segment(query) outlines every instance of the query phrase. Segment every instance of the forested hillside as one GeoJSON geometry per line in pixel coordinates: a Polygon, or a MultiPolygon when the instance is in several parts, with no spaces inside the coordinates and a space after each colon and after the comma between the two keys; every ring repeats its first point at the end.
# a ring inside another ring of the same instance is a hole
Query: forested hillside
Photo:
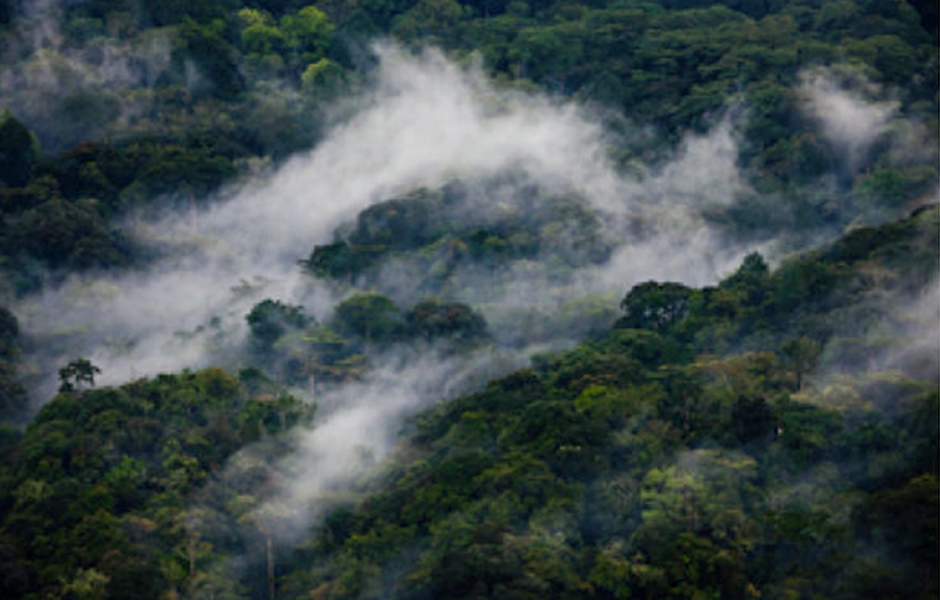
{"type": "Polygon", "coordinates": [[[917,0],[698,1],[456,0],[209,0],[0,0],[0,598],[935,598],[940,591],[940,337],[940,185],[940,93],[937,6],[917,0]]]}
{"type": "MultiPolygon", "coordinates": [[[[415,416],[389,459],[379,463],[360,456],[357,474],[342,490],[329,486],[301,499],[282,496],[307,473],[291,454],[305,455],[303,438],[291,434],[311,424],[316,409],[278,389],[256,369],[242,370],[237,378],[215,369],[138,380],[116,388],[93,389],[87,368],[61,372],[63,390],[41,410],[24,433],[5,430],[3,478],[3,582],[7,593],[80,597],[264,597],[274,585],[280,597],[569,597],[573,598],[670,597],[933,597],[937,590],[938,410],[936,343],[917,349],[917,337],[936,320],[937,291],[918,299],[924,274],[937,270],[940,212],[932,206],[901,222],[860,230],[771,271],[757,253],[717,285],[698,289],[652,281],[634,287],[622,302],[622,317],[603,336],[564,352],[536,355],[530,366],[415,416]],[[890,290],[911,290],[907,306],[885,296],[890,290]]],[[[358,295],[338,307],[335,326],[354,344],[405,343],[415,337],[442,336],[465,343],[482,334],[481,321],[454,308],[417,306],[392,325],[395,306],[386,297],[358,295]]],[[[283,325],[291,312],[278,303],[263,303],[248,317],[265,362],[291,334],[283,325]]],[[[357,376],[347,357],[325,368],[331,380],[357,376]]],[[[306,329],[309,352],[327,345],[321,326],[306,329]]]]}

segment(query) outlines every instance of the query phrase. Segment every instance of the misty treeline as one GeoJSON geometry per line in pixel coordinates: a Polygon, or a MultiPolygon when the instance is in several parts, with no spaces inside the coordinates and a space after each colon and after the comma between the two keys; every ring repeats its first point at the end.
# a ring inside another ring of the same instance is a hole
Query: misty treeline
{"type": "Polygon", "coordinates": [[[705,131],[726,113],[746,115],[738,121],[739,162],[746,167],[753,193],[717,219],[732,223],[742,234],[847,223],[861,214],[882,217],[929,190],[936,177],[937,65],[935,8],[932,4],[872,0],[864,2],[618,2],[607,5],[560,2],[422,0],[418,2],[324,3],[219,1],[192,3],[139,0],[28,3],[6,0],[0,10],[0,111],[0,173],[3,217],[0,244],[8,294],[36,290],[48,271],[119,267],[146,261],[149,255],[117,221],[130,212],[142,219],[168,207],[194,212],[220,187],[316,144],[325,121],[352,110],[339,102],[367,84],[374,63],[367,40],[386,34],[415,47],[436,43],[467,64],[477,62],[497,81],[606,107],[612,154],[625,170],[641,170],[665,158],[688,130],[705,131]],[[650,132],[616,137],[625,127],[621,113],[650,132]],[[861,108],[850,106],[849,93],[869,103],[861,108]],[[763,202],[771,194],[786,201],[763,202]]]}
{"type": "MultiPolygon", "coordinates": [[[[75,383],[42,407],[25,432],[4,427],[0,482],[2,583],[5,596],[86,598],[261,597],[374,598],[457,598],[932,597],[938,592],[938,414],[936,310],[935,278],[940,240],[940,212],[935,205],[884,227],[864,227],[771,270],[756,252],[716,285],[699,288],[655,280],[637,285],[622,298],[619,320],[605,332],[571,350],[535,355],[530,366],[413,416],[388,461],[361,460],[364,467],[347,488],[323,489],[293,506],[282,497],[304,466],[290,460],[318,411],[254,366],[231,375],[217,368],[142,379],[116,387],[96,388],[75,383]],[[325,516],[295,532],[299,512],[325,516]]],[[[298,307],[265,299],[247,316],[260,366],[287,347],[315,364],[344,346],[403,344],[410,326],[412,336],[482,334],[480,318],[467,314],[462,329],[439,324],[464,312],[438,304],[401,310],[385,295],[361,293],[345,300],[329,324],[316,323],[298,307]]],[[[446,346],[446,352],[470,352],[466,346],[446,346]]],[[[16,341],[8,323],[4,340],[16,341]]]]}
{"type": "Polygon", "coordinates": [[[937,8],[933,2],[887,0],[749,1],[301,0],[0,0],[0,598],[932,598],[938,595],[938,403],[938,87],[937,8]]]}

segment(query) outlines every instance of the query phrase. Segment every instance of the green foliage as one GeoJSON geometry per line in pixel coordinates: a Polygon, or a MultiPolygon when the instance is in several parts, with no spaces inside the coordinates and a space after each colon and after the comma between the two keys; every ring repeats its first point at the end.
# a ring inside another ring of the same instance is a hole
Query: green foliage
{"type": "MultiPolygon", "coordinates": [[[[361,212],[354,223],[337,229],[334,243],[316,246],[308,259],[300,262],[304,270],[316,277],[368,288],[381,283],[381,266],[390,264],[419,279],[418,289],[426,295],[448,295],[455,286],[467,285],[462,279],[487,278],[494,287],[511,284],[520,274],[515,269],[531,269],[533,260],[551,268],[552,277],[562,280],[584,265],[603,263],[609,258],[613,243],[606,238],[599,218],[581,198],[543,195],[536,190],[515,200],[520,206],[511,206],[497,223],[480,224],[462,217],[477,210],[470,204],[476,201],[462,182],[453,182],[436,190],[418,189],[401,198],[378,203],[361,212]]],[[[499,193],[499,181],[491,182],[493,193],[499,193]]]]}
{"type": "MultiPolygon", "coordinates": [[[[456,57],[481,56],[490,75],[628,111],[635,122],[651,122],[665,135],[623,153],[663,156],[664,145],[676,145],[685,131],[706,129],[725,109],[745,104],[748,116],[741,135],[741,162],[756,189],[787,199],[772,205],[752,198],[736,201],[712,216],[745,234],[846,224],[859,215],[894,214],[928,192],[936,179],[935,152],[900,156],[890,139],[921,136],[935,146],[936,133],[929,127],[893,131],[868,153],[860,170],[839,173],[839,184],[823,207],[803,193],[845,160],[801,109],[799,73],[816,66],[830,67],[834,78],[857,83],[859,73],[879,84],[898,87],[899,113],[927,123],[936,114],[936,48],[929,42],[936,29],[925,6],[874,2],[758,3],[745,1],[628,3],[613,5],[489,0],[461,2],[370,1],[366,3],[214,0],[196,5],[175,0],[107,3],[96,0],[61,7],[67,43],[99,48],[149,47],[156,38],[172,42],[173,64],[165,71],[141,73],[140,82],[122,81],[120,90],[98,85],[69,86],[41,108],[2,118],[0,149],[4,206],[33,209],[49,199],[19,192],[40,175],[52,175],[67,200],[97,199],[99,214],[107,219],[132,206],[204,196],[239,173],[249,156],[279,160],[316,142],[321,109],[354,81],[356,36],[389,33],[410,44],[436,43],[451,49],[456,57]],[[87,154],[49,172],[28,127],[54,152],[107,139],[117,152],[87,154]]],[[[605,260],[611,250],[595,226],[570,213],[547,221],[536,219],[456,233],[423,220],[422,212],[394,203],[365,216],[365,225],[380,224],[379,230],[346,240],[354,258],[336,263],[328,276],[340,279],[361,275],[389,251],[418,250],[457,233],[448,257],[413,267],[429,274],[425,294],[440,294],[455,265],[467,259],[459,248],[492,262],[494,276],[509,262],[540,254],[573,268],[605,260]]],[[[67,266],[111,266],[127,249],[114,238],[97,240],[90,259],[59,261],[67,266]]],[[[44,48],[57,73],[74,71],[69,53],[44,48]]],[[[0,5],[0,23],[11,21],[16,2],[0,5]]],[[[879,94],[859,83],[861,95],[879,94]]],[[[37,266],[15,265],[23,273],[37,266]]],[[[524,206],[523,216],[538,212],[524,206]]],[[[3,224],[14,233],[18,224],[3,224]]]]}
{"type": "Polygon", "coordinates": [[[27,407],[28,401],[26,390],[18,378],[18,361],[20,357],[19,323],[15,315],[5,307],[0,306],[0,421],[20,417],[27,407]]]}
{"type": "Polygon", "coordinates": [[[271,55],[279,52],[284,44],[284,35],[278,27],[269,13],[249,8],[244,8],[237,13],[244,26],[240,35],[242,47],[249,53],[264,55],[271,55]]]}
{"type": "Polygon", "coordinates": [[[0,3],[0,26],[4,26],[8,25],[13,21],[17,8],[18,4],[17,0],[2,0],[0,3]]]}
{"type": "Polygon", "coordinates": [[[743,295],[742,301],[745,305],[758,306],[764,301],[769,281],[769,270],[762,256],[756,251],[745,256],[741,265],[735,273],[720,282],[719,288],[724,288],[743,295]]]}
{"type": "Polygon", "coordinates": [[[844,291],[816,283],[835,273],[840,281],[853,281],[858,268],[903,269],[876,257],[916,256],[918,244],[931,238],[931,219],[921,212],[876,234],[850,235],[817,252],[794,258],[773,272],[756,252],[716,287],[697,290],[674,284],[643,283],[626,302],[648,329],[616,328],[608,335],[565,352],[535,357],[536,371],[520,371],[416,417],[414,438],[356,508],[344,508],[317,533],[316,551],[326,567],[300,567],[312,596],[343,598],[380,592],[398,597],[465,597],[537,594],[577,598],[643,597],[652,598],[796,596],[854,594],[868,584],[891,595],[913,593],[905,582],[915,573],[936,585],[932,554],[919,551],[934,539],[937,505],[936,460],[926,458],[937,439],[936,394],[923,395],[935,385],[899,374],[863,374],[824,382],[807,377],[819,366],[825,341],[802,335],[814,307],[829,317],[870,300],[868,292],[844,291]],[[768,349],[720,356],[701,354],[707,330],[712,340],[729,335],[756,336],[768,349]],[[794,273],[819,274],[793,296],[794,273]],[[911,518],[888,525],[883,515],[906,510],[911,518]],[[913,419],[927,427],[908,434],[913,419]],[[890,545],[894,558],[872,549],[890,545]],[[900,441],[910,434],[920,440],[916,445],[900,441]]]}
{"type": "Polygon", "coordinates": [[[170,146],[161,150],[160,155],[143,167],[139,173],[137,181],[151,194],[165,193],[169,194],[174,193],[202,197],[212,191],[221,182],[235,174],[230,158],[210,152],[170,146]]]}
{"type": "Polygon", "coordinates": [[[670,326],[688,315],[688,303],[692,290],[681,284],[675,283],[661,283],[650,281],[633,287],[621,303],[621,307],[625,314],[623,318],[618,322],[618,326],[627,328],[650,329],[661,332],[667,330],[670,326]]]}
{"type": "Polygon", "coordinates": [[[761,440],[773,432],[775,421],[773,412],[765,400],[760,397],[752,397],[741,395],[732,407],[731,412],[731,421],[734,434],[741,443],[746,443],[761,440]]]}
{"type": "Polygon", "coordinates": [[[304,329],[312,320],[304,314],[303,307],[288,305],[277,300],[267,299],[255,305],[245,318],[249,326],[253,342],[261,353],[270,350],[276,341],[289,332],[304,329]]]}
{"type": "MultiPolygon", "coordinates": [[[[283,597],[611,598],[926,597],[937,594],[937,365],[890,363],[909,349],[909,331],[925,321],[891,302],[898,292],[915,295],[936,284],[939,211],[933,205],[893,224],[871,226],[931,193],[936,179],[936,9],[919,2],[774,2],[677,0],[615,3],[479,0],[253,1],[93,0],[61,5],[63,45],[30,57],[64,78],[62,92],[16,104],[0,120],[0,255],[5,295],[37,289],[55,272],[124,266],[141,257],[113,225],[132,208],[152,216],[169,207],[190,210],[238,174],[316,143],[320,111],[369,68],[350,39],[386,32],[409,44],[436,43],[467,63],[481,56],[486,71],[505,83],[622,109],[658,134],[610,148],[627,167],[632,157],[667,157],[689,131],[703,131],[730,108],[747,112],[738,163],[755,192],[706,217],[747,240],[782,229],[807,233],[853,225],[846,235],[817,251],[787,258],[773,272],[756,252],[717,285],[700,289],[650,280],[633,288],[621,302],[624,317],[605,335],[615,307],[576,302],[551,315],[535,310],[489,323],[462,297],[487,302],[523,276],[575,282],[577,270],[607,261],[617,241],[605,239],[603,223],[584,200],[531,188],[496,220],[480,220],[469,202],[505,196],[501,181],[421,190],[371,206],[300,264],[347,296],[328,325],[315,322],[298,307],[266,299],[249,312],[250,352],[238,380],[218,369],[156,376],[117,388],[72,389],[93,382],[97,367],[81,358],[61,369],[63,392],[44,406],[26,430],[0,429],[0,597],[262,597],[273,587],[283,597]],[[259,565],[228,559],[255,555],[260,538],[270,543],[270,506],[294,427],[311,422],[315,408],[284,392],[284,385],[336,385],[363,376],[372,347],[428,341],[460,352],[501,334],[525,344],[533,332],[561,331],[588,311],[593,341],[533,361],[534,369],[517,372],[414,417],[413,432],[375,478],[362,480],[362,498],[329,514],[297,548],[273,548],[262,563],[283,559],[272,579],[259,565]],[[804,113],[801,73],[819,65],[871,101],[895,101],[897,121],[853,165],[804,113]],[[141,82],[83,86],[70,61],[82,53],[104,61],[156,40],[172,45],[172,64],[162,73],[129,61],[141,82]],[[385,268],[418,274],[407,293],[379,288],[385,268]],[[916,156],[898,149],[905,138],[924,148],[916,156]],[[872,374],[871,367],[887,363],[904,371],[872,374]]],[[[3,308],[0,312],[0,417],[12,417],[25,406],[17,320],[3,308]]],[[[0,46],[29,54],[14,18],[22,3],[0,0],[0,46]]]]}
{"type": "Polygon", "coordinates": [[[62,594],[71,597],[156,598],[174,594],[180,587],[239,590],[238,580],[213,565],[221,553],[244,551],[236,535],[235,519],[242,517],[230,487],[244,484],[236,478],[208,493],[220,496],[202,508],[189,507],[186,499],[221,475],[231,455],[254,440],[281,436],[294,427],[310,423],[316,408],[287,395],[248,399],[238,381],[218,368],[135,381],[120,388],[87,389],[79,399],[73,394],[61,394],[45,405],[23,436],[3,440],[3,451],[11,458],[0,467],[2,519],[0,523],[0,552],[5,556],[3,589],[22,595],[62,594]]]}
{"type": "Polygon", "coordinates": [[[88,359],[78,358],[59,370],[59,378],[61,382],[59,392],[71,392],[83,384],[94,386],[94,376],[101,372],[100,368],[92,364],[88,359]]]}
{"type": "Polygon", "coordinates": [[[301,266],[308,272],[319,278],[347,279],[351,280],[354,274],[361,270],[365,262],[365,257],[360,255],[343,240],[329,245],[316,245],[308,260],[300,261],[301,266]]]}
{"type": "Polygon", "coordinates": [[[0,420],[5,420],[9,418],[16,418],[23,414],[27,408],[29,399],[25,388],[19,379],[17,370],[14,364],[3,358],[0,362],[0,420]]]}
{"type": "Polygon", "coordinates": [[[241,436],[243,441],[253,441],[261,437],[281,434],[299,424],[308,425],[312,422],[315,412],[315,408],[305,404],[301,401],[289,395],[280,395],[273,399],[269,397],[255,400],[249,400],[242,409],[239,415],[241,436]]]}
{"type": "Polygon", "coordinates": [[[6,112],[0,118],[0,182],[0,186],[23,187],[30,180],[37,156],[36,142],[25,125],[6,112]]]}
{"type": "MultiPolygon", "coordinates": [[[[200,75],[205,78],[205,84],[193,86],[197,92],[202,88],[209,94],[222,99],[232,99],[245,90],[246,84],[235,61],[234,50],[212,25],[201,25],[188,19],[180,28],[180,37],[186,57],[194,61],[200,70],[200,75]]],[[[177,59],[181,64],[184,56],[180,54],[177,59]]]]}
{"type": "Polygon", "coordinates": [[[781,347],[781,351],[790,363],[796,375],[796,385],[798,389],[802,389],[802,381],[803,375],[814,368],[822,351],[821,345],[817,342],[804,336],[787,342],[781,347]]]}
{"type": "Polygon", "coordinates": [[[155,25],[161,26],[181,23],[188,19],[203,23],[215,19],[227,17],[232,9],[238,4],[232,0],[210,0],[198,3],[192,3],[181,0],[142,0],[142,10],[155,25]]]}
{"type": "Polygon", "coordinates": [[[128,262],[129,244],[121,233],[112,227],[103,216],[97,203],[93,200],[73,202],[59,198],[55,189],[49,197],[34,207],[21,213],[11,220],[8,226],[12,225],[5,238],[0,240],[4,253],[23,259],[33,258],[42,261],[50,267],[79,269],[99,266],[103,267],[124,265],[128,262]]]}
{"type": "Polygon", "coordinates": [[[448,341],[459,345],[473,343],[484,339],[488,336],[486,323],[482,316],[463,303],[449,303],[433,300],[429,300],[417,304],[405,314],[405,318],[408,335],[430,342],[448,341]]]}
{"type": "Polygon", "coordinates": [[[304,62],[308,63],[313,62],[322,56],[329,45],[334,28],[327,15],[313,5],[309,5],[298,10],[296,14],[288,14],[281,18],[280,28],[284,35],[284,43],[291,52],[304,57],[304,62]]]}
{"type": "Polygon", "coordinates": [[[391,299],[381,294],[370,293],[366,294],[356,294],[346,299],[336,306],[333,320],[337,331],[363,340],[367,345],[374,342],[381,344],[390,342],[400,335],[404,320],[400,310],[391,299]]]}
{"type": "MultiPolygon", "coordinates": [[[[895,595],[916,594],[910,580],[936,587],[937,429],[936,385],[899,372],[817,376],[843,311],[884,309],[876,301],[885,283],[917,290],[923,272],[908,260],[935,266],[935,207],[879,229],[853,231],[834,243],[770,270],[756,252],[716,287],[703,289],[652,282],[636,287],[625,303],[645,328],[619,328],[570,350],[534,358],[534,370],[516,371],[471,394],[438,405],[412,419],[412,437],[357,490],[362,496],[327,515],[279,569],[273,582],[276,592],[316,597],[538,595],[564,598],[834,596],[871,588],[895,595]],[[833,322],[828,331],[815,324],[820,316],[833,322]],[[720,340],[730,352],[709,353],[720,340]],[[760,341],[760,352],[738,349],[760,341]]],[[[247,317],[253,340],[290,367],[269,377],[257,368],[244,368],[237,379],[216,368],[59,395],[43,407],[25,433],[5,432],[0,446],[12,458],[0,468],[0,545],[6,586],[20,593],[159,597],[185,589],[247,596],[269,593],[264,568],[231,575],[223,567],[228,556],[249,554],[278,516],[265,501],[276,488],[278,458],[290,450],[291,429],[312,422],[316,409],[280,389],[309,377],[337,385],[363,364],[354,361],[356,346],[421,339],[465,343],[485,334],[485,322],[467,305],[428,300],[402,312],[386,295],[358,292],[339,304],[330,324],[316,324],[298,307],[271,300],[258,303],[247,317]]],[[[0,319],[10,358],[15,356],[16,319],[0,319]]],[[[65,381],[94,376],[94,365],[76,362],[65,381]]],[[[265,563],[282,558],[273,546],[265,563]]]]}
{"type": "Polygon", "coordinates": [[[418,41],[446,47],[455,37],[456,29],[464,14],[462,6],[454,0],[420,0],[406,12],[392,20],[391,32],[402,41],[414,43],[418,41]]]}

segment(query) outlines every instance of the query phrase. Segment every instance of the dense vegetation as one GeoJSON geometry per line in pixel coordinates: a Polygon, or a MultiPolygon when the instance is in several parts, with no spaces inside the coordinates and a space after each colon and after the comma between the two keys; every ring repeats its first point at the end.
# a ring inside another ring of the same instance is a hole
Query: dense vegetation
{"type": "MultiPolygon", "coordinates": [[[[890,212],[928,191],[936,178],[937,80],[936,24],[928,4],[873,0],[862,2],[620,2],[608,4],[559,2],[422,0],[418,2],[324,3],[214,1],[197,4],[151,1],[100,2],[88,0],[17,18],[18,2],[5,2],[0,14],[0,41],[5,76],[0,123],[1,254],[8,283],[17,292],[40,286],[42,270],[121,266],[144,258],[114,225],[114,217],[135,210],[194,207],[225,182],[317,143],[323,110],[369,77],[365,36],[386,33],[415,46],[437,43],[460,57],[481,57],[488,74],[521,87],[533,86],[623,111],[631,120],[656,127],[656,136],[618,142],[619,161],[634,167],[663,155],[690,129],[704,129],[729,111],[747,110],[741,156],[758,194],[725,218],[744,231],[847,222],[861,214],[890,212]],[[822,135],[817,121],[802,108],[801,84],[813,84],[813,68],[835,69],[828,74],[874,100],[898,102],[897,123],[870,146],[845,149],[822,135]],[[892,139],[925,137],[917,154],[892,152],[892,139]],[[837,185],[820,193],[812,184],[835,172],[837,185]],[[758,198],[784,193],[786,209],[758,198]],[[920,130],[903,131],[902,118],[920,130]]],[[[611,132],[624,127],[611,112],[611,132]]]]}
{"type": "Polygon", "coordinates": [[[940,591],[940,373],[936,335],[940,213],[935,203],[940,127],[936,4],[901,0],[776,1],[330,0],[118,0],[40,3],[0,0],[0,456],[0,598],[935,598],[940,591]],[[376,203],[295,254],[304,285],[336,300],[325,316],[243,284],[231,293],[256,299],[238,319],[245,332],[236,340],[217,318],[192,330],[167,322],[179,341],[208,336],[217,366],[136,377],[121,385],[96,387],[100,367],[83,357],[58,365],[57,395],[30,398],[38,380],[55,378],[41,359],[87,333],[83,327],[32,337],[8,305],[43,311],[44,295],[80,275],[143,274],[171,250],[142,236],[147,224],[171,213],[195,223],[243,183],[270,175],[355,112],[355,96],[371,87],[376,61],[370,41],[387,36],[414,52],[433,44],[507,89],[583,104],[603,123],[605,150],[621,175],[642,186],[680,154],[688,135],[726,126],[734,140],[742,192],[705,211],[700,225],[735,243],[781,241],[780,264],[754,251],[720,281],[701,287],[654,279],[615,293],[579,294],[580,277],[656,227],[654,213],[637,216],[625,241],[588,199],[506,170],[483,181],[440,180],[376,203]],[[290,503],[283,498],[289,482],[303,477],[310,432],[377,380],[386,370],[430,360],[471,367],[490,360],[501,375],[493,381],[447,382],[453,396],[409,418],[389,458],[376,461],[365,448],[349,463],[350,481],[290,503]],[[814,99],[848,94],[867,109],[837,128],[814,99]],[[541,347],[520,371],[506,359],[541,347]],[[512,304],[523,288],[539,301],[512,304]],[[479,198],[498,199],[493,210],[479,211],[479,198]]]}
{"type": "MultiPolygon", "coordinates": [[[[747,257],[740,269],[714,287],[695,289],[673,283],[648,282],[634,287],[622,301],[623,316],[605,336],[568,351],[536,357],[532,366],[414,417],[411,433],[390,462],[381,463],[360,479],[358,495],[336,498],[328,517],[292,547],[263,548],[284,515],[255,510],[275,493],[279,461],[295,442],[285,432],[312,419],[313,409],[282,392],[255,368],[234,378],[217,369],[140,380],[117,388],[93,389],[72,371],[62,370],[63,391],[42,409],[24,434],[5,429],[2,504],[5,594],[55,594],[70,597],[258,596],[267,593],[269,568],[281,597],[659,597],[861,597],[873,592],[890,597],[931,597],[937,593],[938,397],[935,357],[893,365],[890,358],[910,345],[909,331],[930,317],[911,315],[884,297],[885,288],[920,290],[924,275],[937,271],[940,213],[935,207],[879,228],[863,228],[770,272],[758,253],[747,257]],[[846,338],[861,314],[875,327],[897,322],[894,336],[846,338]]],[[[380,343],[452,330],[436,321],[437,308],[417,306],[404,318],[384,296],[359,295],[337,312],[335,343],[380,343]]],[[[299,330],[323,345],[323,327],[303,318],[301,309],[267,300],[248,315],[256,343],[279,345],[299,330]]],[[[480,326],[471,318],[461,330],[473,336],[480,326]]]]}
{"type": "Polygon", "coordinates": [[[932,207],[905,221],[880,228],[857,230],[827,247],[769,271],[758,254],[749,256],[738,271],[714,287],[693,290],[679,284],[650,282],[636,286],[623,300],[624,316],[605,337],[562,353],[538,357],[531,368],[490,383],[485,390],[442,405],[415,418],[413,435],[398,457],[364,481],[361,502],[337,511],[321,525],[283,583],[288,593],[323,598],[368,597],[527,598],[854,597],[930,597],[937,593],[937,365],[908,365],[909,371],[864,369],[861,365],[881,362],[901,340],[844,339],[860,313],[874,324],[895,320],[898,307],[879,303],[881,285],[866,275],[877,269],[892,273],[892,285],[920,287],[923,275],[937,269],[938,211],[932,207]],[[822,362],[826,375],[805,381],[822,362]]]}

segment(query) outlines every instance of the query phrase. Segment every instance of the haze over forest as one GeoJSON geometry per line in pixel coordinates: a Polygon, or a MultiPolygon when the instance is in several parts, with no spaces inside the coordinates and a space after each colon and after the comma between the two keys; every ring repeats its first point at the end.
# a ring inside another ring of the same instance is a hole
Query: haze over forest
{"type": "Polygon", "coordinates": [[[164,0],[0,0],[0,454],[0,598],[933,598],[938,594],[940,374],[940,176],[940,94],[936,5],[902,0],[668,0],[596,2],[569,0],[211,0],[194,4],[164,0]]]}

